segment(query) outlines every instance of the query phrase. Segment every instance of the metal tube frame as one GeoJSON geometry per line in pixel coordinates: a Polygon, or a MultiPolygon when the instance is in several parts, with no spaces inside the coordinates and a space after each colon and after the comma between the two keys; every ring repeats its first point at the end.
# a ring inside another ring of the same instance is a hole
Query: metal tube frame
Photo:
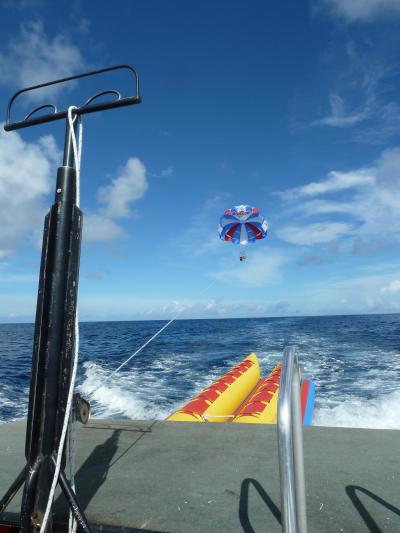
{"type": "Polygon", "coordinates": [[[278,404],[278,444],[282,517],[282,532],[287,533],[307,533],[306,502],[302,430],[300,390],[300,374],[297,355],[294,346],[285,347],[281,374],[278,404]]]}
{"type": "Polygon", "coordinates": [[[68,110],[58,111],[55,105],[51,104],[41,105],[33,110],[22,120],[15,122],[11,121],[11,115],[13,104],[18,97],[22,94],[43,88],[79,79],[97,75],[112,71],[124,69],[133,74],[135,81],[135,90],[136,94],[126,97],[122,97],[118,91],[113,90],[103,91],[88,99],[84,105],[78,107],[74,110],[74,114],[81,115],[100,111],[115,108],[138,104],[142,102],[139,92],[139,78],[138,73],[134,68],[129,65],[118,65],[114,66],[60,79],[25,88],[15,93],[8,103],[6,117],[6,122],[4,126],[5,131],[11,131],[49,122],[68,118],[68,110]],[[119,95],[116,100],[109,101],[93,104],[92,102],[99,97],[111,93],[119,95]],[[53,108],[53,113],[42,115],[32,118],[36,112],[46,108],[53,108]]]}

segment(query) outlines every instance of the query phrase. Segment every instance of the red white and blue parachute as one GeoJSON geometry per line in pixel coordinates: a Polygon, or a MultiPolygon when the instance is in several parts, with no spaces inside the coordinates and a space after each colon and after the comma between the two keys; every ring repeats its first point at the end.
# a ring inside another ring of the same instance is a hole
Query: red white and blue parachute
{"type": "Polygon", "coordinates": [[[267,236],[268,225],[263,215],[260,213],[258,208],[248,205],[238,205],[226,210],[220,220],[220,224],[218,229],[221,240],[231,242],[234,244],[247,245],[248,243],[263,239],[267,236]]]}

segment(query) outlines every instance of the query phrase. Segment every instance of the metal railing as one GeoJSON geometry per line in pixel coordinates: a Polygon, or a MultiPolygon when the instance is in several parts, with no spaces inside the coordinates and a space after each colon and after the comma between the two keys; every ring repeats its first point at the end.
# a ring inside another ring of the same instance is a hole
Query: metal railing
{"type": "Polygon", "coordinates": [[[281,374],[278,404],[278,443],[282,516],[282,532],[287,533],[307,533],[306,502],[302,432],[300,389],[300,375],[297,356],[294,346],[285,347],[281,374]]]}

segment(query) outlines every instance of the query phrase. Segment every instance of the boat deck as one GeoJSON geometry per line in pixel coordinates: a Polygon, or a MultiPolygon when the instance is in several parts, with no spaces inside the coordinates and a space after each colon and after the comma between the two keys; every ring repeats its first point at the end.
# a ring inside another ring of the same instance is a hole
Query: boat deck
{"type": "MultiPolygon", "coordinates": [[[[138,421],[95,420],[77,429],[77,490],[81,503],[91,523],[129,528],[135,531],[180,533],[247,532],[280,532],[280,500],[276,426],[243,424],[208,424],[138,421]]],[[[380,531],[398,533],[400,529],[400,431],[309,427],[304,427],[304,436],[308,531],[318,533],[380,531]]],[[[21,421],[0,426],[0,494],[4,493],[24,465],[25,425],[21,421]]],[[[59,496],[56,502],[56,513],[62,521],[64,506],[63,498],[59,496]]],[[[6,511],[18,513],[21,490],[6,511]]]]}

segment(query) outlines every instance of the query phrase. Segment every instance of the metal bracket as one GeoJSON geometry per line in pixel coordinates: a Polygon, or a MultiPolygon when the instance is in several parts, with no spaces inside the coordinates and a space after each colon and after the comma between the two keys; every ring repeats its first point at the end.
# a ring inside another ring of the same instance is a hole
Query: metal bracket
{"type": "Polygon", "coordinates": [[[80,396],[79,392],[74,395],[74,407],[76,420],[77,420],[83,424],[87,424],[90,418],[91,414],[91,407],[89,402],[80,396]]]}
{"type": "Polygon", "coordinates": [[[114,90],[107,90],[97,94],[88,99],[83,105],[73,110],[74,114],[81,115],[114,108],[138,104],[142,102],[139,92],[139,77],[137,72],[131,65],[118,65],[106,68],[68,77],[37,85],[28,87],[18,91],[10,100],[7,107],[6,122],[4,127],[5,131],[10,131],[67,118],[68,110],[58,111],[54,104],[45,104],[37,107],[29,113],[23,120],[12,122],[11,117],[11,113],[13,104],[19,95],[39,89],[74,80],[92,76],[112,71],[123,69],[130,71],[133,75],[135,80],[135,94],[127,97],[122,97],[118,91],[114,90]],[[112,94],[118,97],[113,100],[95,104],[91,103],[97,98],[107,94],[112,94]],[[36,112],[46,108],[51,108],[54,112],[34,117],[33,116],[36,112]]]}

